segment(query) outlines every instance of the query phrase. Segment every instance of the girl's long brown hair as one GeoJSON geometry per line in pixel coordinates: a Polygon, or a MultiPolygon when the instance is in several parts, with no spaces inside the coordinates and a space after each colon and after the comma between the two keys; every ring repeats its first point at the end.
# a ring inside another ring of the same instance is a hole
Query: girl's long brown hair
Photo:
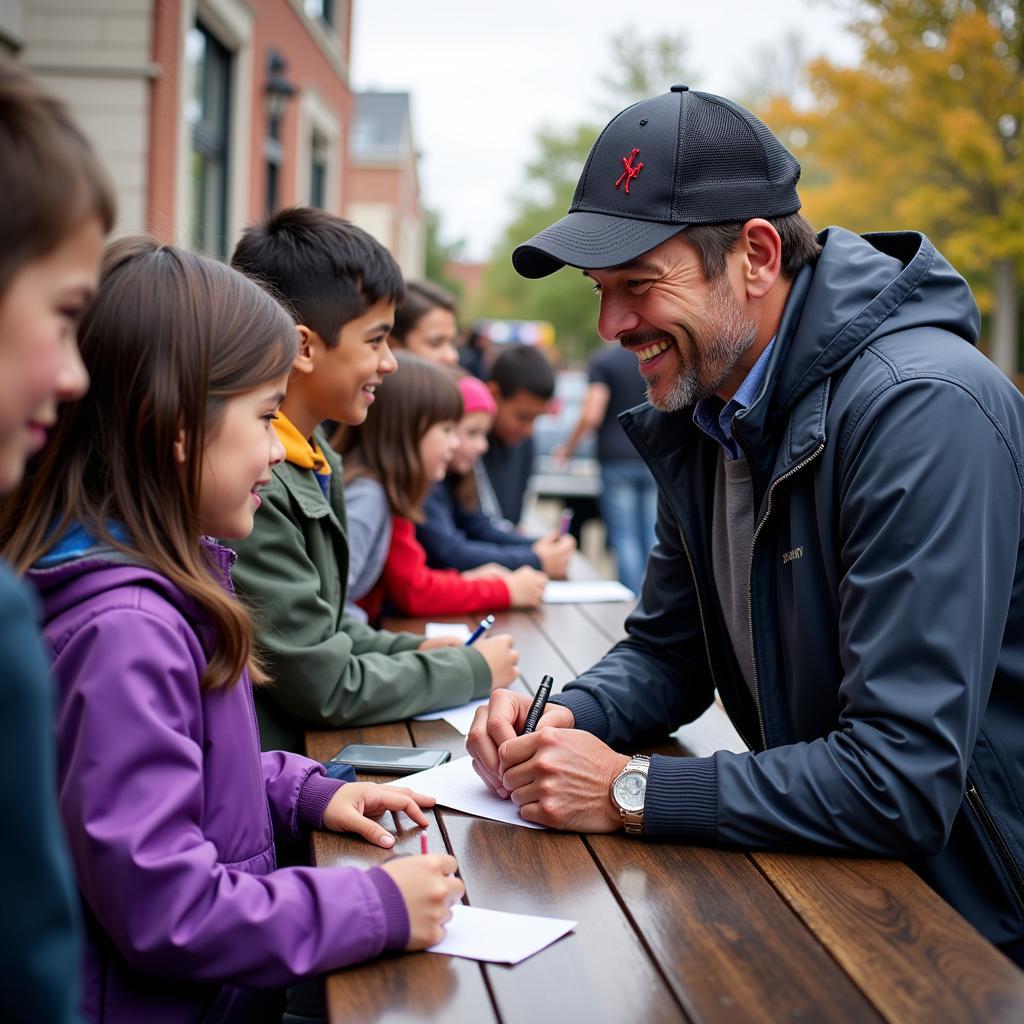
{"type": "Polygon", "coordinates": [[[74,523],[167,578],[198,604],[212,625],[216,639],[201,681],[203,687],[233,686],[248,663],[254,682],[266,679],[252,657],[252,625],[247,609],[225,592],[201,542],[198,504],[204,447],[217,431],[226,401],[287,373],[297,350],[297,334],[289,316],[267,293],[238,273],[214,260],[137,236],[112,243],[105,252],[99,294],[81,322],[79,345],[92,384],[80,402],[62,406],[52,435],[43,451],[30,463],[23,481],[0,508],[0,551],[20,572],[29,569],[74,523]],[[183,435],[186,452],[184,467],[175,463],[172,446],[183,435]],[[118,539],[110,524],[121,524],[129,539],[118,539]]]}
{"type": "Polygon", "coordinates": [[[439,422],[460,420],[462,412],[462,399],[453,375],[441,366],[405,352],[397,352],[398,369],[377,387],[375,400],[362,426],[341,428],[333,442],[345,458],[344,475],[346,481],[365,476],[375,479],[383,485],[392,513],[419,522],[423,519],[421,506],[431,484],[424,474],[419,453],[420,440],[431,427],[439,422]]]}
{"type": "Polygon", "coordinates": [[[97,217],[105,233],[112,228],[115,218],[115,200],[109,180],[94,150],[68,112],[67,108],[9,58],[0,55],[0,237],[0,293],[4,293],[21,267],[51,252],[92,216],[97,217]]]}

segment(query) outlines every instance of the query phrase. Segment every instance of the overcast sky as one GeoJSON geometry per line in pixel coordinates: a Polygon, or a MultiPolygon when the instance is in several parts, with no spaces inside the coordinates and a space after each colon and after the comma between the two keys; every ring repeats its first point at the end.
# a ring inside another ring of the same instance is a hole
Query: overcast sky
{"type": "Polygon", "coordinates": [[[683,34],[688,41],[687,59],[700,88],[734,97],[753,71],[754,55],[766,46],[780,46],[787,33],[798,30],[808,52],[847,62],[855,59],[856,48],[842,27],[846,19],[829,0],[489,0],[356,0],[352,49],[353,83],[357,90],[409,91],[412,97],[416,143],[421,152],[420,175],[425,205],[440,211],[445,240],[465,239],[469,258],[486,259],[509,217],[508,199],[515,194],[539,127],[570,125],[594,116],[597,100],[607,97],[599,79],[611,70],[610,38],[632,25],[643,39],[659,33],[683,34]]]}

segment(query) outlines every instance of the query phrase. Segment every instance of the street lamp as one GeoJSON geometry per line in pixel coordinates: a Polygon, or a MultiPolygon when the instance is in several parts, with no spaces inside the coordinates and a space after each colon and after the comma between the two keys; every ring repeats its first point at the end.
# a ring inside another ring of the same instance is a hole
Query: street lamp
{"type": "Polygon", "coordinates": [[[284,152],[280,139],[281,122],[288,106],[296,92],[296,88],[285,76],[287,62],[281,53],[275,49],[270,49],[267,56],[267,77],[264,89],[264,107],[267,120],[267,133],[264,143],[264,151],[267,173],[266,207],[268,216],[273,214],[278,204],[279,178],[284,152]]]}

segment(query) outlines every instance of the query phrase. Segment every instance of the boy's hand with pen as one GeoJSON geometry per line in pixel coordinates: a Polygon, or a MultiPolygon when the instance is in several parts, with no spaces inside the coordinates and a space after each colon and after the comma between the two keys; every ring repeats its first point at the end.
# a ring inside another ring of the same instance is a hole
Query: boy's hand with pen
{"type": "Polygon", "coordinates": [[[566,579],[571,558],[576,549],[576,542],[570,534],[555,532],[539,539],[532,546],[532,550],[540,559],[542,571],[552,579],[566,579]]]}
{"type": "Polygon", "coordinates": [[[514,649],[512,637],[506,633],[478,640],[473,646],[486,660],[491,672],[491,690],[510,685],[518,676],[519,653],[514,649]]]}

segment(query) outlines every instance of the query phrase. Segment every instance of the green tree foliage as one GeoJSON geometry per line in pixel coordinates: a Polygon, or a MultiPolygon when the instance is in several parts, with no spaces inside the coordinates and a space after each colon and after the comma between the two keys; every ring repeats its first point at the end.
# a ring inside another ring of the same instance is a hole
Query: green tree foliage
{"type": "Polygon", "coordinates": [[[855,230],[924,230],[973,285],[984,312],[992,314],[987,344],[991,355],[1010,374],[1018,367],[1018,298],[1024,278],[1024,168],[1021,129],[1024,112],[1022,0],[860,0],[850,29],[863,45],[860,66],[840,67],[822,59],[807,67],[813,100],[809,111],[801,112],[783,95],[761,108],[767,122],[783,133],[805,168],[801,191],[806,215],[816,225],[840,223],[855,230]]]}
{"type": "Polygon", "coordinates": [[[606,121],[634,101],[665,90],[675,82],[693,82],[684,70],[685,43],[682,37],[666,35],[643,38],[630,30],[612,39],[610,67],[616,69],[602,79],[604,94],[592,120],[567,129],[547,128],[539,132],[535,144],[536,156],[525,166],[523,192],[514,204],[513,216],[496,247],[484,279],[482,291],[470,314],[490,318],[536,319],[549,321],[555,325],[558,352],[565,360],[578,361],[601,342],[596,332],[597,303],[588,280],[571,267],[538,281],[525,280],[516,274],[509,259],[513,248],[565,215],[590,148],[606,121]]]}
{"type": "Polygon", "coordinates": [[[441,286],[453,294],[458,299],[462,298],[463,284],[446,274],[446,266],[449,261],[456,261],[461,258],[465,242],[461,240],[450,243],[443,242],[440,237],[440,216],[436,211],[426,210],[425,278],[441,286]]]}

